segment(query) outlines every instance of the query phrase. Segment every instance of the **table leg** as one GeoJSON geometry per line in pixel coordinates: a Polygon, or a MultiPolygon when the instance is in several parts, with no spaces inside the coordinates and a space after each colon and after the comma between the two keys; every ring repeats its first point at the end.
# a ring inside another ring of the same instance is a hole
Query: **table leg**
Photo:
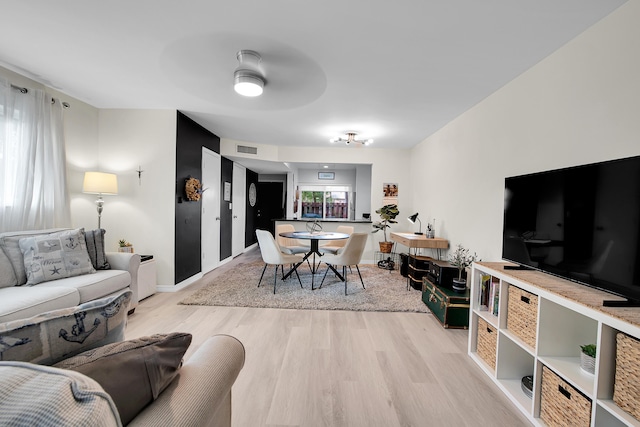
{"type": "Polygon", "coordinates": [[[316,268],[315,259],[317,253],[319,257],[323,255],[319,253],[319,243],[318,239],[311,239],[311,253],[313,253],[313,257],[312,276],[312,290],[315,290],[314,283],[315,276],[316,272],[316,268]]]}
{"type": "Polygon", "coordinates": [[[296,264],[294,264],[292,268],[284,275],[282,279],[283,281],[287,279],[293,272],[297,270],[298,266],[302,264],[307,257],[304,257],[302,261],[296,264]]]}

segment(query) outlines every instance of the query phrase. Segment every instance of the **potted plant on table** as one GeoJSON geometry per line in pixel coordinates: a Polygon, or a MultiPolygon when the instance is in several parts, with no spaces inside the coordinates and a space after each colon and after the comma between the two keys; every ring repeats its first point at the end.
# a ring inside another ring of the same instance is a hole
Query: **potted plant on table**
{"type": "Polygon", "coordinates": [[[586,345],[580,345],[581,351],[581,361],[580,366],[582,370],[590,374],[594,374],[595,372],[596,344],[590,344],[586,345]]]}
{"type": "Polygon", "coordinates": [[[459,292],[466,292],[466,277],[463,279],[463,273],[474,261],[479,260],[476,254],[470,255],[470,250],[465,248],[460,244],[458,244],[454,253],[450,256],[449,260],[451,264],[458,269],[458,277],[453,279],[453,290],[459,292]]]}
{"type": "Polygon", "coordinates": [[[120,239],[118,242],[119,247],[118,248],[118,252],[132,253],[134,252],[132,244],[127,241],[124,239],[120,239]]]}
{"type": "Polygon", "coordinates": [[[426,234],[426,238],[434,238],[435,236],[435,228],[434,230],[435,224],[435,219],[434,217],[433,223],[428,223],[427,226],[426,234]]]}
{"type": "Polygon", "coordinates": [[[380,252],[385,253],[390,253],[393,246],[393,242],[389,242],[387,239],[386,229],[391,227],[389,224],[398,223],[394,219],[399,215],[399,211],[396,204],[388,204],[375,211],[376,213],[380,215],[381,220],[372,224],[374,229],[371,233],[375,233],[382,230],[384,235],[384,241],[379,242],[380,248],[380,252]]]}

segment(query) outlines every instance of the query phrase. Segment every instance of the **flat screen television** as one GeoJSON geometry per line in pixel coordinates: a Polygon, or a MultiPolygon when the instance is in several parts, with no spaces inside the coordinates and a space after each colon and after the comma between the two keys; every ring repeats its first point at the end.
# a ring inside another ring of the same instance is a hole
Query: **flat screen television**
{"type": "Polygon", "coordinates": [[[506,178],[502,259],[514,262],[521,268],[532,268],[610,292],[619,296],[626,297],[627,301],[605,301],[605,305],[636,305],[640,303],[640,156],[629,158],[506,178]]]}

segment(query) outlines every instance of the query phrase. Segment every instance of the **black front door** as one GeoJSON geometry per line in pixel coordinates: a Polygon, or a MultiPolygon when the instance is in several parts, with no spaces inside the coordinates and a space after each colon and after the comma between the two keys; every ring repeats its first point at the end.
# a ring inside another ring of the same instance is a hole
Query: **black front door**
{"type": "Polygon", "coordinates": [[[284,219],[283,182],[259,182],[257,186],[257,198],[256,202],[257,214],[257,228],[267,230],[274,234],[275,228],[274,219],[284,219]]]}

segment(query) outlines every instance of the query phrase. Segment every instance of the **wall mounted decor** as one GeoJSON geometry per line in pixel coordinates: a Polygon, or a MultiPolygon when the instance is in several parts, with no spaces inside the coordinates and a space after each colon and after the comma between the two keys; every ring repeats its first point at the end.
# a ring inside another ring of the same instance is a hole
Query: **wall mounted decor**
{"type": "Polygon", "coordinates": [[[186,179],[185,190],[186,194],[189,201],[198,201],[201,199],[202,189],[201,183],[198,179],[191,177],[186,179]]]}
{"type": "Polygon", "coordinates": [[[229,182],[224,182],[224,201],[231,201],[231,183],[229,182]]]}
{"type": "Polygon", "coordinates": [[[383,204],[385,205],[394,204],[398,204],[398,183],[383,183],[383,204]]]}
{"type": "Polygon", "coordinates": [[[141,179],[142,173],[145,171],[141,169],[141,165],[139,165],[139,168],[134,172],[137,172],[139,181],[139,185],[141,185],[141,179]]]}
{"type": "MultiPolygon", "coordinates": [[[[248,197],[250,206],[252,207],[255,206],[257,199],[257,191],[255,183],[252,182],[249,187],[248,197]]],[[[295,204],[294,206],[294,213],[295,211],[295,204]]]]}
{"type": "Polygon", "coordinates": [[[335,173],[333,172],[318,172],[318,179],[321,180],[334,180],[335,178],[335,173]]]}

